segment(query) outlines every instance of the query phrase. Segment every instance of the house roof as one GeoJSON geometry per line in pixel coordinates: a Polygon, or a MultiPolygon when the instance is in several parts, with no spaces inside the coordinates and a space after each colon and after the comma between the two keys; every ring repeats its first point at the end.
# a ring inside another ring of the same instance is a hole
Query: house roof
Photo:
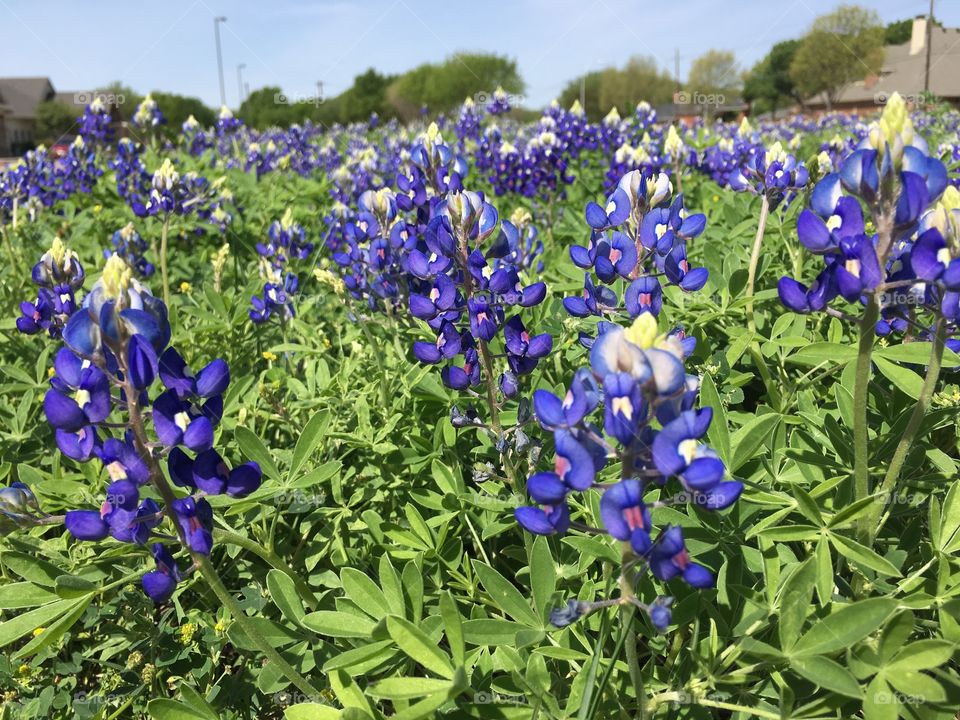
{"type": "MultiPolygon", "coordinates": [[[[852,83],[842,90],[834,104],[852,103],[856,104],[873,103],[882,105],[893,92],[898,92],[906,98],[917,99],[923,93],[926,62],[926,49],[911,54],[911,41],[900,45],[888,46],[879,76],[852,83]]],[[[930,75],[930,92],[941,98],[960,98],[960,28],[943,28],[935,25],[931,30],[930,75]]],[[[822,93],[807,101],[812,106],[825,105],[827,100],[822,93]]]]}
{"type": "Polygon", "coordinates": [[[48,77],[23,77],[19,78],[0,78],[0,102],[9,108],[11,116],[15,118],[34,118],[36,107],[41,102],[52,99],[55,95],[53,87],[48,77]]]}

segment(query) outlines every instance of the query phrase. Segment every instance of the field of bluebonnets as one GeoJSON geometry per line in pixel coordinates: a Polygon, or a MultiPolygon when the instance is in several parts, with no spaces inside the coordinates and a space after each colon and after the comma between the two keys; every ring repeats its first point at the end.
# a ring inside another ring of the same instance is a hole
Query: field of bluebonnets
{"type": "Polygon", "coordinates": [[[911,112],[896,96],[874,117],[832,116],[768,123],[664,125],[647,105],[591,124],[579,109],[553,106],[527,125],[503,117],[509,98],[497,93],[486,108],[468,101],[457,113],[404,127],[393,122],[255,132],[224,110],[212,129],[188,120],[173,143],[154,132],[163,112],[148,97],[135,116],[136,133],[119,141],[99,100],[82,116],[80,137],[62,157],[38,148],[0,173],[0,229],[3,235],[0,427],[0,683],[5,717],[202,719],[627,718],[954,718],[960,703],[960,486],[958,480],[960,205],[956,111],[911,112]]]}

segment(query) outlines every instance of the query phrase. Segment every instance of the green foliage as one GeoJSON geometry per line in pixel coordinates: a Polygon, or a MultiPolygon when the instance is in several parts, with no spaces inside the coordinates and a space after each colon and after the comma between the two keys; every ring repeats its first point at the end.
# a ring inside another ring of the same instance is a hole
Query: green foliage
{"type": "Polygon", "coordinates": [[[58,101],[46,101],[39,104],[36,109],[36,138],[38,142],[48,144],[57,140],[75,128],[78,115],[76,109],[58,101]]]}
{"type": "Polygon", "coordinates": [[[743,89],[744,99],[753,104],[753,109],[758,112],[774,111],[787,104],[802,103],[803,98],[799,94],[790,75],[790,68],[795,54],[801,43],[797,40],[787,40],[775,44],[766,56],[757,63],[746,76],[743,89]]]}
{"type": "MultiPolygon", "coordinates": [[[[362,720],[434,718],[628,718],[643,704],[648,720],[954,718],[959,705],[960,453],[956,428],[960,358],[946,354],[946,372],[875,544],[862,544],[854,530],[873,502],[852,500],[852,401],[856,338],[837,318],[787,314],[776,299],[776,279],[785,273],[810,275],[812,261],[798,252],[795,228],[803,197],[770,216],[756,295],[756,333],[747,330],[744,290],[748,252],[756,229],[757,201],[721,189],[701,176],[683,177],[688,206],[708,214],[708,229],[690,248],[691,261],[712,273],[703,293],[666,292],[664,314],[698,340],[688,366],[704,378],[698,403],[715,411],[708,440],[747,489],[737,506],[718,514],[682,506],[655,508],[659,518],[682,526],[693,555],[717,572],[717,590],[695,591],[674,583],[674,626],[661,636],[638,614],[600,611],[563,630],[548,626],[549,610],[570,598],[592,601],[610,596],[621,555],[609,539],[583,534],[535,538],[518,530],[511,514],[525,493],[495,481],[475,482],[473,471],[491,457],[476,430],[455,430],[446,419],[455,395],[438,381],[436,370],[410,362],[410,345],[423,334],[400,316],[369,315],[308,276],[287,332],[248,323],[249,297],[259,290],[252,247],[288,206],[311,238],[321,238],[331,203],[327,178],[275,173],[259,178],[220,167],[241,211],[227,236],[174,231],[171,276],[191,286],[173,297],[174,339],[194,367],[224,356],[233,374],[216,443],[230,465],[249,459],[262,465],[265,484],[247,499],[217,503],[213,561],[253,626],[322,692],[308,697],[288,685],[196,573],[183,582],[172,602],[156,609],[136,587],[147,564],[143,551],[116,542],[78,543],[50,525],[0,539],[0,679],[7,718],[80,718],[362,720]],[[214,290],[210,259],[225,241],[232,247],[220,290],[214,290]],[[639,692],[625,660],[625,648],[636,649],[644,683],[639,692]],[[772,378],[775,393],[761,380],[761,368],[772,378]]],[[[31,289],[6,265],[1,268],[0,483],[28,481],[47,512],[95,506],[105,473],[54,454],[41,405],[53,356],[49,340],[15,333],[11,316],[31,289]]],[[[557,391],[585,355],[560,300],[581,291],[583,279],[569,264],[569,245],[584,242],[583,207],[602,183],[607,159],[588,151],[552,222],[541,221],[549,296],[531,323],[555,336],[555,353],[536,374],[537,387],[557,391]]],[[[156,220],[135,220],[108,180],[12,232],[21,267],[40,254],[56,232],[79,254],[93,282],[111,232],[132,219],[148,242],[159,236],[156,220]]],[[[872,476],[882,477],[914,404],[916,381],[931,352],[927,343],[879,343],[868,401],[872,476]]],[[[501,216],[530,203],[522,197],[498,197],[501,216]]],[[[637,594],[649,601],[657,589],[644,577],[637,594]]],[[[584,505],[576,510],[599,524],[597,506],[584,505]]],[[[181,153],[184,170],[203,167],[181,153]]],[[[550,467],[549,445],[538,467],[550,467]]]]}
{"type": "MultiPolygon", "coordinates": [[[[655,106],[670,101],[675,88],[675,80],[667,73],[659,68],[653,58],[638,56],[630,59],[622,69],[613,67],[587,74],[584,78],[585,101],[584,108],[590,120],[598,120],[615,107],[622,113],[630,113],[639,101],[645,100],[655,106]]],[[[567,84],[558,101],[565,107],[569,107],[575,100],[579,100],[581,80],[577,78],[567,84]]]]}
{"type": "Polygon", "coordinates": [[[841,91],[850,83],[879,72],[884,56],[884,31],[875,12],[855,5],[842,5],[837,10],[817,18],[797,49],[790,66],[790,76],[799,92],[808,98],[823,92],[828,109],[835,103],[841,91]]]}
{"type": "Polygon", "coordinates": [[[699,56],[693,61],[687,80],[686,87],[692,92],[703,94],[718,94],[725,95],[729,99],[742,88],[742,77],[734,52],[710,49],[699,56]]]}
{"type": "Polygon", "coordinates": [[[395,79],[386,90],[386,97],[388,102],[402,118],[409,119],[418,116],[422,106],[426,106],[434,113],[444,112],[458,106],[467,97],[481,96],[489,98],[499,86],[511,94],[523,93],[524,84],[518,71],[516,61],[499,55],[478,53],[456,53],[442,63],[437,64],[429,63],[418,66],[395,79]]]}

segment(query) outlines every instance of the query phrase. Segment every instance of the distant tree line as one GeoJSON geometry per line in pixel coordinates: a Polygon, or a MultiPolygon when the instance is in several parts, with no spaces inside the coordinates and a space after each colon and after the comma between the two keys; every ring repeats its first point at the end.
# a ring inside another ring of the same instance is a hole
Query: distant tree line
{"type": "MultiPolygon", "coordinates": [[[[740,70],[733,52],[709,49],[694,60],[683,85],[652,57],[631,57],[623,67],[607,67],[570,80],[557,100],[566,107],[583,98],[584,110],[592,121],[602,118],[614,107],[628,114],[641,99],[655,106],[675,101],[678,89],[688,91],[688,97],[719,95],[729,102],[741,98],[752,104],[754,112],[767,112],[798,105],[819,94],[829,108],[847,85],[881,69],[885,45],[908,43],[912,30],[912,19],[881,25],[876,12],[856,5],[844,5],[816,19],[803,37],[779,42],[747,72],[740,70]]],[[[515,96],[513,105],[523,105],[524,84],[514,59],[487,53],[456,53],[440,63],[426,63],[399,75],[384,75],[372,68],[357,76],[350,88],[333,97],[289,98],[278,85],[259,88],[245,98],[236,114],[249,125],[260,129],[310,121],[327,125],[364,121],[376,113],[381,119],[411,120],[425,108],[432,114],[453,110],[469,96],[482,104],[498,86],[515,96]]],[[[195,98],[155,90],[152,94],[168,121],[162,132],[172,136],[191,113],[204,127],[213,124],[217,112],[195,98]]],[[[69,133],[82,109],[51,100],[37,107],[37,136],[47,143],[69,133]]],[[[116,109],[119,119],[129,120],[143,96],[116,82],[98,90],[125,99],[116,109]]],[[[514,113],[520,118],[528,117],[531,111],[519,108],[514,113]]]]}

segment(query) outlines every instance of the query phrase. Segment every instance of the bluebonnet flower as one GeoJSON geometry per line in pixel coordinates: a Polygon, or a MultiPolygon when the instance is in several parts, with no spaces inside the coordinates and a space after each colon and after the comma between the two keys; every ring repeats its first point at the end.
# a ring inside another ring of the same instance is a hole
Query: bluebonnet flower
{"type": "Polygon", "coordinates": [[[758,151],[747,158],[746,162],[730,174],[728,178],[729,187],[738,192],[745,191],[762,196],[766,196],[771,210],[776,209],[784,199],[788,199],[806,186],[809,176],[805,165],[783,149],[781,142],[775,142],[768,150],[758,151]]]}
{"type": "Polygon", "coordinates": [[[60,238],[55,238],[51,247],[34,267],[32,273],[32,279],[39,287],[37,298],[33,302],[23,301],[20,306],[21,316],[16,319],[17,330],[25,334],[35,334],[45,329],[51,337],[59,337],[67,321],[77,310],[75,291],[83,284],[85,276],[83,268],[76,254],[67,248],[60,238]]]}
{"type": "Polygon", "coordinates": [[[633,170],[622,177],[603,206],[591,201],[586,208],[586,220],[592,229],[589,246],[571,246],[570,256],[576,266],[586,270],[583,296],[565,298],[563,304],[568,313],[577,317],[614,315],[624,309],[632,319],[645,312],[658,315],[662,305],[661,278],[687,292],[699,290],[708,280],[708,271],[703,268],[692,268],[687,257],[687,244],[704,231],[706,223],[704,214],[687,214],[681,194],[671,201],[672,187],[667,175],[646,170],[633,170]],[[625,284],[623,307],[613,288],[604,285],[625,284]],[[594,285],[590,270],[603,285],[594,285]]]}
{"type": "Polygon", "coordinates": [[[683,370],[686,353],[680,333],[660,334],[654,313],[642,312],[628,329],[612,324],[597,337],[590,350],[590,367],[578,370],[563,400],[548,391],[539,389],[534,395],[534,412],[543,428],[553,433],[556,456],[554,472],[535,472],[527,482],[527,492],[536,504],[515,509],[516,520],[529,532],[548,535],[583,526],[575,520],[569,503],[570,495],[595,490],[602,494],[599,503],[601,528],[596,529],[625,544],[625,564],[621,598],[590,603],[570,603],[550,617],[556,626],[563,626],[596,609],[629,602],[644,610],[657,630],[664,630],[671,623],[670,598],[664,596],[647,605],[635,597],[635,569],[645,565],[657,580],[668,581],[678,576],[695,588],[711,587],[715,580],[708,569],[690,560],[680,528],[670,526],[657,533],[654,521],[655,508],[687,502],[709,511],[724,510],[736,501],[744,488],[742,482],[725,479],[726,470],[717,453],[701,442],[711,421],[711,409],[693,409],[700,381],[683,370]],[[619,480],[612,484],[601,482],[598,475],[608,463],[616,461],[621,469],[619,480]],[[646,499],[654,488],[662,488],[675,479],[681,492],[654,500],[646,499]],[[591,417],[603,406],[603,430],[592,423],[591,417]]]}
{"type": "Polygon", "coordinates": [[[487,112],[494,116],[504,114],[511,111],[510,98],[502,87],[497,87],[492,94],[490,101],[486,107],[487,112]]]}
{"type": "Polygon", "coordinates": [[[101,145],[108,145],[112,142],[114,133],[112,119],[107,107],[99,95],[85,107],[83,115],[78,120],[78,134],[85,142],[94,147],[101,145]]]}
{"type": "Polygon", "coordinates": [[[148,93],[137,107],[132,117],[132,122],[139,128],[145,130],[152,130],[166,123],[166,119],[151,94],[148,93]]]}
{"type": "Polygon", "coordinates": [[[818,182],[810,197],[810,205],[798,217],[797,234],[804,248],[824,258],[824,266],[809,286],[789,277],[780,278],[778,289],[782,303],[791,310],[802,313],[821,311],[836,313],[829,305],[839,296],[849,302],[873,304],[879,311],[875,330],[880,333],[903,332],[916,321],[917,314],[925,309],[954,325],[958,319],[956,275],[960,270],[952,261],[960,254],[956,250],[956,213],[960,205],[960,194],[948,187],[946,170],[939,160],[929,155],[925,141],[915,130],[902,97],[891,96],[879,121],[869,127],[859,146],[842,162],[837,172],[829,173],[818,182]],[[863,214],[864,206],[869,214],[869,225],[863,214]],[[881,230],[870,235],[868,227],[881,230]]]}
{"type": "MultiPolygon", "coordinates": [[[[118,254],[108,257],[101,276],[62,331],[65,344],[56,354],[51,386],[44,399],[44,410],[62,454],[81,463],[97,457],[110,480],[99,510],[70,509],[62,521],[75,540],[99,541],[107,538],[144,547],[166,518],[172,525],[182,546],[195,555],[208,555],[212,547],[212,509],[204,495],[224,494],[242,498],[260,487],[261,473],[258,464],[250,461],[231,469],[212,446],[214,429],[223,414],[223,396],[231,378],[225,361],[215,359],[194,373],[177,350],[171,347],[167,307],[133,277],[133,271],[118,254]],[[173,494],[159,462],[166,455],[170,481],[187,491],[163,506],[151,495],[169,497],[173,494]],[[150,391],[158,378],[165,389],[154,394],[150,391]],[[152,413],[144,413],[152,398],[152,413]],[[114,437],[116,427],[122,428],[122,435],[114,437]],[[159,442],[150,439],[150,426],[159,442]],[[193,458],[183,448],[198,453],[193,458]],[[116,398],[111,388],[121,389],[116,398]]],[[[144,591],[157,602],[167,601],[183,576],[169,548],[156,542],[151,549],[158,568],[144,574],[144,591]]],[[[37,277],[82,283],[82,270],[67,271],[63,253],[54,252],[34,269],[37,277]]],[[[0,511],[5,499],[0,491],[0,511]]]]}
{"type": "Polygon", "coordinates": [[[154,265],[147,260],[146,253],[149,247],[147,243],[136,230],[132,222],[128,224],[114,233],[111,239],[113,250],[105,249],[104,254],[105,259],[114,253],[121,257],[137,272],[140,277],[147,278],[151,277],[155,271],[154,265]]]}

